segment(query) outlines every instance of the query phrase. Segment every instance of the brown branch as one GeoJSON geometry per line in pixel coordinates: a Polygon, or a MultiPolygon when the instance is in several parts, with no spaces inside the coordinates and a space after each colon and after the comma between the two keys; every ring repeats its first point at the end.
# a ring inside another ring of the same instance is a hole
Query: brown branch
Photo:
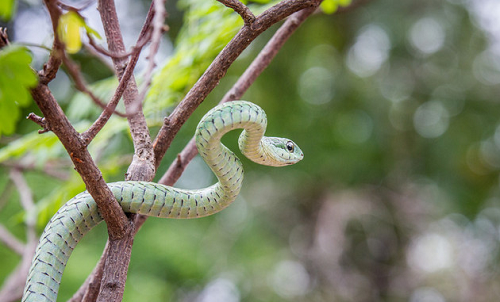
{"type": "Polygon", "coordinates": [[[75,293],[67,302],[96,301],[100,289],[100,285],[107,256],[108,248],[108,242],[104,249],[104,251],[99,261],[92,272],[85,281],[75,293]]]}
{"type": "Polygon", "coordinates": [[[50,131],[50,127],[48,123],[45,118],[43,118],[33,113],[30,113],[26,118],[34,122],[43,128],[43,129],[38,130],[38,133],[41,134],[45,133],[50,131]]]}
{"type": "MultiPolygon", "coordinates": [[[[60,180],[67,181],[69,177],[69,172],[57,169],[58,167],[63,168],[61,167],[68,168],[68,163],[60,160],[58,160],[57,163],[53,162],[46,162],[42,168],[41,171],[46,174],[52,177],[56,178],[60,180]],[[62,162],[64,164],[58,164],[62,162]]],[[[24,163],[17,161],[6,161],[1,163],[1,165],[10,168],[16,169],[20,171],[40,170],[34,162],[28,163],[24,163]]]]}
{"type": "Polygon", "coordinates": [[[233,86],[225,95],[220,102],[222,103],[235,100],[241,98],[248,89],[271,62],[283,46],[288,39],[295,31],[309,16],[315,12],[316,7],[310,7],[302,10],[291,15],[277,31],[243,74],[233,86]]]}
{"type": "Polygon", "coordinates": [[[252,24],[243,26],[233,39],[229,43],[219,54],[186,96],[174,110],[161,128],[154,142],[155,159],[156,159],[155,165],[158,166],[166,151],[169,147],[173,139],[181,127],[198,106],[217,85],[219,81],[225,74],[230,66],[246,47],[259,35],[272,25],[293,13],[302,9],[312,7],[317,7],[322,0],[285,0],[268,9],[256,18],[252,24]]]}
{"type": "MultiPolygon", "coordinates": [[[[153,7],[154,4],[152,3],[135,47],[133,47],[133,52],[120,80],[119,84],[112,99],[107,105],[116,105],[124,92],[132,75],[141,51],[143,47],[150,38],[150,26],[155,13],[153,7]]],[[[109,240],[99,261],[99,262],[93,271],[75,294],[70,301],[95,301],[101,288],[101,280],[103,275],[106,262],[111,248],[111,244],[109,240]]],[[[109,112],[103,111],[100,117],[94,123],[82,136],[85,142],[90,142],[106,123],[110,116],[109,112]]],[[[128,263],[130,254],[122,254],[123,259],[120,260],[128,263]]],[[[125,273],[127,272],[128,264],[124,269],[125,273]]],[[[126,278],[126,275],[121,274],[122,278],[126,278]]],[[[137,158],[134,154],[134,160],[137,158]]],[[[115,59],[119,59],[117,56],[115,59]]]]}
{"type": "Polygon", "coordinates": [[[22,261],[8,277],[5,282],[0,293],[0,301],[18,301],[21,297],[25,281],[27,277],[32,258],[35,252],[35,248],[38,240],[35,232],[36,218],[36,212],[30,188],[26,182],[20,171],[16,169],[12,169],[10,172],[10,177],[19,191],[21,204],[25,210],[27,218],[26,223],[27,227],[26,232],[27,242],[24,246],[22,252],[22,261]]]}
{"type": "Polygon", "coordinates": [[[48,62],[39,73],[40,80],[37,86],[31,90],[31,94],[35,102],[42,112],[46,121],[50,126],[51,131],[57,136],[67,151],[77,171],[80,175],[86,186],[88,191],[97,203],[100,213],[106,221],[108,226],[108,232],[111,238],[121,238],[131,226],[123,211],[105,182],[100,171],[97,167],[80,136],[71,124],[61,108],[53,96],[47,85],[55,76],[62,61],[64,50],[57,34],[57,27],[61,11],[57,5],[58,0],[44,0],[49,12],[53,26],[54,36],[53,50],[48,62]]]}
{"type": "MultiPolygon", "coordinates": [[[[92,287],[91,284],[96,284],[94,280],[99,280],[100,272],[102,272],[103,262],[103,258],[111,259],[107,252],[111,250],[111,247],[107,247],[104,252],[98,265],[94,270],[94,272],[89,277],[86,282],[80,289],[71,301],[80,301],[82,296],[84,301],[93,301],[86,298],[93,299],[90,297],[90,293],[94,293],[99,290],[99,286],[95,286],[91,289],[85,290],[87,288],[92,287]]],[[[214,72],[217,73],[222,73],[219,78],[222,77],[232,61],[237,57],[238,57],[242,50],[259,34],[264,31],[264,26],[259,26],[260,32],[252,34],[248,36],[240,36],[240,38],[235,44],[241,43],[245,44],[244,40],[251,38],[244,47],[241,48],[241,51],[234,56],[229,64],[223,64],[225,67],[221,70],[214,72]]],[[[143,216],[137,216],[136,221],[136,232],[145,220],[143,216]]],[[[128,260],[129,255],[128,251],[124,253],[122,249],[119,253],[123,256],[120,259],[128,260]]],[[[114,286],[118,288],[122,288],[122,283],[118,282],[114,282],[116,283],[108,284],[108,286],[114,286]]],[[[179,158],[181,162],[180,166],[185,166],[186,162],[182,160],[183,155],[181,154],[179,158]]],[[[115,299],[117,295],[109,297],[108,295],[106,299],[115,299]]],[[[301,4],[305,7],[312,6],[311,4],[301,4]]],[[[128,247],[131,246],[131,240],[128,246],[126,242],[124,247],[128,247]]],[[[102,299],[104,296],[101,289],[101,293],[99,295],[102,299]]],[[[313,1],[315,7],[319,2],[317,1],[313,1]]],[[[224,55],[219,55],[219,58],[224,58],[224,55]]],[[[296,12],[300,8],[294,7],[296,12]]],[[[206,75],[210,75],[210,71],[205,73],[206,75]]],[[[190,155],[186,154],[186,157],[192,156],[190,155]]],[[[277,19],[272,22],[280,21],[277,19]]],[[[168,118],[166,124],[168,126],[168,118]]],[[[293,12],[294,11],[290,11],[289,14],[293,12]]],[[[116,261],[118,259],[112,258],[116,261]]],[[[107,278],[104,276],[103,280],[107,278]]],[[[250,32],[254,31],[253,28],[250,32]]],[[[102,283],[106,286],[105,282],[102,283]]],[[[212,74],[214,71],[212,68],[212,74]]],[[[159,163],[159,159],[158,161],[155,163],[159,163]]],[[[210,90],[213,89],[214,85],[210,90]]],[[[273,18],[267,17],[271,19],[273,18]]],[[[217,79],[214,81],[218,81],[217,79]]],[[[119,271],[122,272],[122,270],[119,271]]],[[[117,279],[120,280],[120,278],[117,279]]]]}
{"type": "MultiPolygon", "coordinates": [[[[311,7],[295,13],[287,19],[287,20],[278,30],[234,85],[224,96],[220,103],[223,103],[235,100],[240,99],[257,78],[270,63],[275,56],[280,50],[284,44],[295,31],[316,9],[316,7],[311,7]]],[[[177,157],[159,181],[159,183],[167,185],[173,185],[179,178],[185,169],[187,165],[198,153],[194,136],[177,157]]]]}
{"type": "Polygon", "coordinates": [[[87,36],[89,40],[89,44],[99,53],[111,58],[115,58],[122,59],[129,57],[134,51],[135,50],[134,48],[130,51],[122,53],[116,53],[105,49],[96,43],[95,41],[89,33],[87,33],[87,36]]]}
{"type": "Polygon", "coordinates": [[[256,18],[249,8],[241,2],[237,0],[216,0],[221,3],[227,7],[231,8],[241,16],[244,21],[245,25],[249,25],[254,22],[256,18]]]}
{"type": "Polygon", "coordinates": [[[64,44],[60,41],[57,30],[60,17],[62,12],[58,6],[58,0],[43,0],[49,12],[52,23],[53,30],[54,36],[53,48],[48,60],[44,65],[42,70],[39,73],[39,80],[41,84],[47,84],[55,78],[61,64],[62,63],[61,56],[64,50],[64,44]]]}
{"type": "MultiPolygon", "coordinates": [[[[134,158],[127,172],[127,180],[144,180],[149,181],[153,179],[155,170],[154,161],[154,153],[148,127],[142,111],[142,104],[137,105],[138,91],[135,79],[132,75],[123,94],[124,102],[135,151],[134,158]]],[[[108,44],[109,50],[115,52],[124,52],[125,48],[120,28],[115,6],[114,1],[110,0],[98,0],[99,8],[108,44]]],[[[127,64],[127,60],[119,58],[112,58],[119,79],[122,79],[127,64]]],[[[145,24],[141,33],[147,33],[150,29],[151,21],[154,15],[154,3],[152,3],[145,24]]]]}
{"type": "Polygon", "coordinates": [[[146,21],[140,34],[136,45],[133,49],[132,55],[119,82],[119,84],[115,91],[115,92],[105,109],[99,117],[87,131],[82,134],[82,138],[87,145],[89,144],[101,129],[102,129],[109,119],[114,111],[126,88],[132,75],[143,47],[149,39],[149,23],[150,22],[146,21]]]}
{"type": "Polygon", "coordinates": [[[87,189],[97,203],[100,213],[106,221],[108,225],[108,231],[111,237],[118,238],[124,234],[126,229],[130,227],[128,220],[123,211],[105,182],[100,171],[93,160],[85,145],[80,139],[80,135],[71,124],[50,91],[47,85],[40,83],[36,87],[31,90],[31,95],[42,112],[46,120],[50,125],[50,129],[59,139],[67,151],[77,171],[86,185],[87,189]]]}
{"type": "MultiPolygon", "coordinates": [[[[138,89],[134,78],[131,74],[123,93],[124,102],[135,151],[133,160],[127,172],[127,180],[141,180],[152,181],[155,172],[153,147],[144,115],[142,111],[142,102],[138,106],[134,106],[138,96],[138,89]]],[[[133,224],[129,224],[132,228],[127,229],[120,241],[110,237],[104,253],[106,259],[98,294],[97,301],[121,301],[124,289],[133,238],[133,224]]],[[[119,24],[114,1],[110,0],[99,0],[98,5],[106,36],[109,50],[115,53],[123,53],[125,48],[119,24]]],[[[125,58],[112,57],[114,66],[119,79],[123,78],[128,63],[125,58]]],[[[141,34],[147,33],[154,15],[153,2],[141,34]]]]}

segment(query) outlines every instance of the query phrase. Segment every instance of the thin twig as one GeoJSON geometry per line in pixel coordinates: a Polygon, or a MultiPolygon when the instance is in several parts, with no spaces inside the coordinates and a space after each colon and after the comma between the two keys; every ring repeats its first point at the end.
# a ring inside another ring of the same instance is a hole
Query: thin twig
{"type": "Polygon", "coordinates": [[[39,73],[39,83],[46,85],[55,78],[60,66],[62,62],[61,57],[64,52],[64,45],[61,41],[57,30],[60,17],[61,17],[62,13],[61,9],[58,6],[58,0],[43,0],[49,12],[54,34],[53,48],[48,60],[44,65],[42,70],[39,73]]]}
{"type": "MultiPolygon", "coordinates": [[[[108,103],[115,106],[123,93],[132,75],[142,48],[150,38],[150,28],[154,15],[154,3],[151,3],[149,11],[140,34],[139,35],[134,51],[121,77],[119,86],[116,90],[112,100],[108,103]]],[[[83,297],[85,301],[95,301],[100,290],[101,280],[107,257],[110,249],[109,244],[107,244],[100,259],[98,264],[80,287],[78,291],[73,296],[70,301],[81,301],[83,297]]],[[[90,142],[105,124],[111,116],[104,111],[101,115],[87,131],[82,135],[83,141],[90,142]]]]}
{"type": "Polygon", "coordinates": [[[248,25],[252,24],[255,20],[256,18],[249,8],[241,2],[237,0],[216,0],[221,3],[227,7],[231,8],[241,16],[244,21],[245,24],[248,25]]]}
{"type": "MultiPolygon", "coordinates": [[[[88,95],[92,100],[96,104],[100,107],[106,110],[109,110],[109,106],[99,99],[91,90],[87,88],[85,81],[81,75],[79,66],[78,66],[67,56],[63,54],[62,59],[65,66],[66,66],[69,73],[75,84],[75,86],[79,91],[84,93],[88,95]]],[[[111,112],[121,117],[126,117],[127,115],[119,112],[115,110],[111,112]]]]}
{"type": "MultiPolygon", "coordinates": [[[[142,104],[132,109],[138,97],[138,89],[133,75],[131,75],[123,94],[124,103],[134,148],[134,156],[126,175],[126,180],[138,180],[151,181],[155,175],[154,153],[148,127],[142,109],[142,104]]],[[[135,233],[134,225],[130,223],[128,228],[119,239],[110,237],[104,254],[105,264],[100,282],[99,293],[96,301],[121,301],[127,276],[128,267],[133,239],[135,233]]],[[[113,52],[124,52],[125,48],[114,1],[110,0],[99,0],[98,2],[101,19],[103,24],[109,50],[113,52]]],[[[131,60],[112,58],[115,69],[119,79],[122,79],[128,64],[131,60]]],[[[140,36],[147,34],[150,30],[151,21],[155,13],[152,4],[140,36]]]]}
{"type": "Polygon", "coordinates": [[[88,43],[84,43],[83,46],[88,53],[93,57],[94,57],[100,61],[104,65],[108,68],[108,70],[114,73],[114,68],[110,59],[105,55],[97,51],[93,46],[88,43]]]}
{"type": "Polygon", "coordinates": [[[1,223],[0,225],[0,241],[7,247],[13,251],[20,255],[22,255],[25,247],[23,243],[20,241],[13,235],[9,232],[7,228],[5,228],[1,223]]]}
{"type": "Polygon", "coordinates": [[[130,51],[121,53],[113,52],[105,49],[96,43],[92,36],[88,33],[87,34],[87,38],[88,36],[89,43],[97,52],[102,54],[111,58],[123,59],[129,56],[134,52],[134,48],[130,51]]]}
{"type": "Polygon", "coordinates": [[[39,116],[32,112],[26,118],[34,122],[43,128],[43,129],[38,130],[39,135],[40,134],[45,133],[50,131],[50,127],[48,123],[45,118],[39,116]]]}
{"type": "Polygon", "coordinates": [[[144,76],[139,95],[135,102],[136,105],[130,106],[132,110],[137,110],[138,107],[137,104],[141,103],[142,103],[149,88],[151,84],[152,75],[155,64],[154,59],[159,49],[163,31],[165,27],[164,24],[166,15],[166,11],[164,6],[166,0],[153,0],[154,8],[154,16],[152,22],[153,28],[151,36],[151,42],[149,50],[148,59],[148,64],[144,76]]]}
{"type": "MultiPolygon", "coordinates": [[[[288,39],[303,22],[315,11],[316,7],[311,7],[295,13],[291,16],[286,21],[273,36],[270,40],[238,80],[222,99],[220,103],[224,103],[238,99],[240,99],[257,78],[270,63],[288,39]]],[[[177,157],[159,181],[159,183],[167,185],[173,185],[179,178],[189,162],[198,154],[194,136],[177,157]]]]}

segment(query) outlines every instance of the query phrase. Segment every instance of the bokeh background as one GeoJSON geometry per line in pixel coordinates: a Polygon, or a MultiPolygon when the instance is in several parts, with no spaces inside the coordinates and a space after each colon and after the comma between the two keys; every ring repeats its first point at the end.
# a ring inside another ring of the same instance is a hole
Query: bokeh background
{"type": "MultiPolygon", "coordinates": [[[[124,301],[236,302],[241,301],[427,301],[497,301],[500,297],[500,191],[499,186],[500,154],[500,2],[493,0],[436,0],[406,1],[370,0],[332,15],[319,13],[306,20],[243,98],[258,104],[266,110],[269,120],[268,135],[291,137],[303,150],[306,158],[297,165],[279,169],[259,166],[244,159],[246,174],[242,193],[231,207],[212,217],[194,220],[149,219],[135,239],[124,301]]],[[[213,1],[182,0],[167,2],[169,32],[165,36],[158,58],[159,68],[145,109],[154,135],[159,124],[235,31],[238,17],[213,1]]],[[[52,134],[36,135],[37,125],[20,119],[15,135],[0,137],[0,222],[22,240],[26,215],[19,203],[19,195],[8,176],[12,166],[22,165],[36,202],[39,232],[61,204],[85,188],[64,151],[52,134]]],[[[133,151],[125,120],[114,117],[90,147],[107,181],[122,180],[133,151]]],[[[275,31],[277,25],[257,39],[228,72],[218,88],[206,100],[180,132],[158,171],[158,180],[178,152],[188,142],[200,117],[220,100],[275,31]]],[[[65,272],[59,299],[67,300],[89,274],[99,258],[107,237],[104,224],[89,233],[76,249],[65,272]]],[[[7,24],[12,41],[51,46],[50,21],[39,0],[20,1],[16,16],[7,24]]],[[[72,121],[84,130],[100,110],[74,90],[63,69],[51,87],[72,121]]],[[[103,97],[113,92],[112,72],[85,49],[74,55],[91,87],[103,97]]],[[[148,1],[117,0],[126,44],[133,45],[147,11],[148,1]]],[[[175,186],[193,189],[209,185],[216,180],[200,158],[196,157],[175,186]]],[[[0,244],[0,283],[16,267],[20,256],[0,244]]],[[[83,11],[87,24],[102,33],[95,5],[83,11]]],[[[49,54],[46,50],[30,46],[34,56],[34,66],[39,68],[49,54]]],[[[231,133],[223,141],[235,150],[237,133],[231,133]]],[[[24,115],[38,109],[33,105],[22,109],[24,115]]],[[[143,57],[138,69],[138,79],[146,61],[143,57]]],[[[253,4],[252,9],[262,9],[261,4],[253,4]]]]}

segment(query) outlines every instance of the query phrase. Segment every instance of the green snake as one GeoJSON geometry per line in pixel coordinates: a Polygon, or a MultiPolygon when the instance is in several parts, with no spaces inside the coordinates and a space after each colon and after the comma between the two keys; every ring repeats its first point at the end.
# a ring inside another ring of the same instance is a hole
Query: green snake
{"type": "MultiPolygon", "coordinates": [[[[264,136],[267,123],[266,114],[258,105],[244,101],[235,101],[216,106],[205,115],[198,125],[195,134],[198,151],[218,179],[217,183],[207,188],[195,190],[185,190],[150,182],[131,181],[110,183],[109,187],[125,212],[159,217],[184,219],[202,217],[217,213],[232,203],[239,193],[243,178],[242,164],[235,154],[223,145],[220,140],[224,134],[234,129],[244,129],[239,138],[239,148],[246,157],[259,164],[271,166],[284,166],[296,163],[304,157],[299,147],[289,139],[264,136]]],[[[28,276],[22,301],[56,301],[59,287],[63,272],[71,253],[79,241],[86,233],[103,220],[98,211],[97,205],[89,193],[86,191],[77,195],[66,203],[51,219],[40,238],[28,276]]]]}

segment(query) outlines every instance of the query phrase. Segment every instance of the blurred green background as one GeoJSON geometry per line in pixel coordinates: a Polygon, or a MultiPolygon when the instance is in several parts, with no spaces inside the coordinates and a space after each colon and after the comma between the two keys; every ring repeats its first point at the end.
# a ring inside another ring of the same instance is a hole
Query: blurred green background
{"type": "MultiPolygon", "coordinates": [[[[444,0],[401,1],[371,0],[332,15],[317,13],[299,28],[266,71],[243,97],[262,106],[269,118],[268,135],[291,137],[303,150],[306,158],[296,165],[280,169],[258,166],[243,158],[246,174],[242,193],[231,207],[212,217],[194,220],[149,219],[135,239],[124,301],[194,301],[198,302],[275,301],[498,301],[500,296],[500,194],[498,173],[500,169],[500,17],[500,1],[444,0]]],[[[144,108],[154,136],[162,120],[238,28],[238,16],[213,1],[184,0],[167,2],[169,30],[157,60],[160,66],[144,108]]],[[[24,215],[17,192],[9,178],[9,169],[16,165],[27,167],[23,172],[37,201],[39,232],[61,204],[85,188],[63,149],[52,134],[37,135],[37,126],[21,118],[13,135],[0,137],[0,222],[21,239],[25,236],[24,215]],[[57,172],[58,177],[47,175],[46,171],[57,172]]],[[[90,147],[107,181],[122,180],[133,151],[125,120],[114,116],[90,147]]],[[[190,138],[200,117],[220,100],[276,30],[277,25],[257,39],[233,65],[226,76],[179,133],[158,171],[158,180],[190,138]]],[[[85,237],[75,251],[64,274],[59,299],[67,300],[86,278],[98,260],[106,240],[105,225],[101,225],[85,237]]],[[[39,1],[18,2],[17,13],[8,24],[12,41],[50,45],[50,22],[39,1]]],[[[101,110],[75,92],[63,69],[50,87],[78,129],[85,129],[101,110]]],[[[103,98],[112,92],[111,70],[83,49],[72,57],[80,63],[87,80],[103,98]]],[[[127,46],[132,46],[150,3],[117,0],[127,46]]],[[[197,189],[216,181],[200,158],[194,159],[176,186],[197,189]]],[[[20,256],[0,244],[0,283],[16,267],[20,256]]],[[[87,24],[101,32],[94,6],[83,11],[87,24]]],[[[39,68],[48,55],[47,51],[33,46],[34,66],[39,68]]],[[[223,139],[231,149],[237,148],[235,132],[223,139]]],[[[22,109],[24,116],[37,109],[33,104],[22,109]]],[[[253,11],[264,9],[261,4],[253,4],[253,11]]],[[[138,77],[145,64],[139,62],[138,77]]]]}

